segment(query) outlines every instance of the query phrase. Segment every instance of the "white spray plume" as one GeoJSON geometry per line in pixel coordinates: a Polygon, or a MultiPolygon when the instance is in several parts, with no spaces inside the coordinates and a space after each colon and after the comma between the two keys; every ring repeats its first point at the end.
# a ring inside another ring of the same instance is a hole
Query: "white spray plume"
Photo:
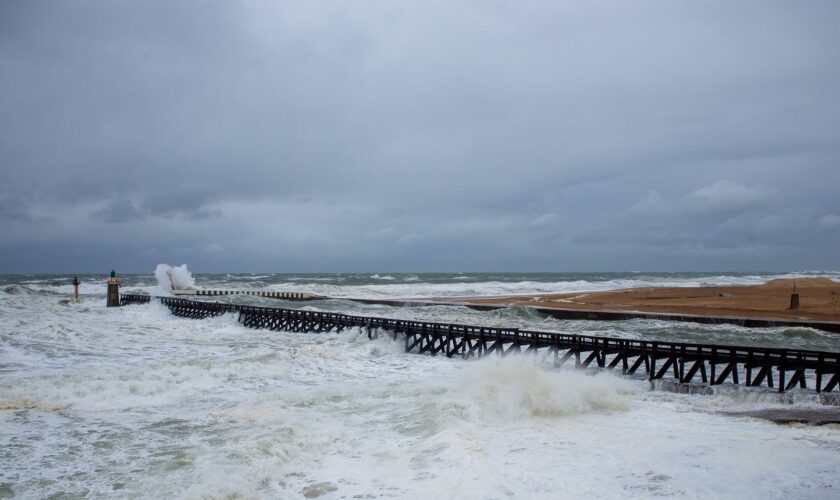
{"type": "Polygon", "coordinates": [[[173,267],[167,264],[158,264],[155,270],[155,275],[158,281],[158,286],[167,291],[173,290],[195,289],[195,281],[188,269],[186,264],[182,264],[181,266],[173,267]]]}

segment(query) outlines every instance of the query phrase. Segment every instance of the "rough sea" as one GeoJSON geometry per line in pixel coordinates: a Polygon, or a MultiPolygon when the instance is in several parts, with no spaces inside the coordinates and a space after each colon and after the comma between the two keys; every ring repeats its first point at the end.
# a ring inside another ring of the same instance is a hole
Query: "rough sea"
{"type": "MultiPolygon", "coordinates": [[[[811,393],[794,391],[782,396],[767,390],[720,386],[710,394],[680,394],[657,388],[643,380],[542,366],[529,356],[465,360],[403,353],[403,343],[384,335],[371,341],[359,330],[332,334],[305,334],[252,330],[239,325],[233,315],[201,320],[175,318],[160,304],[105,308],[105,275],[81,276],[81,303],[65,303],[72,294],[72,276],[60,275],[0,275],[0,498],[526,498],[708,498],[769,499],[840,498],[840,426],[780,425],[725,412],[772,408],[819,407],[819,400],[811,393]]],[[[195,287],[299,291],[334,297],[414,297],[587,291],[636,286],[683,286],[760,283],[778,277],[825,276],[840,280],[840,272],[776,274],[199,274],[192,277],[195,287]]],[[[803,328],[762,329],[642,320],[611,322],[563,321],[539,316],[522,307],[485,313],[458,307],[390,308],[337,299],[307,303],[240,297],[232,301],[358,314],[634,338],[745,345],[781,346],[840,351],[840,335],[803,328]]],[[[121,290],[166,295],[168,287],[151,274],[121,276],[121,290]]]]}

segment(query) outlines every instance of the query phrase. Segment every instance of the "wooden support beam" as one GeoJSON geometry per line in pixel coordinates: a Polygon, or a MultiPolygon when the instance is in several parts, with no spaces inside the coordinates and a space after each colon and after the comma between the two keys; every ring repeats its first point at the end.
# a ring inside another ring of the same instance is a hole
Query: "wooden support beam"
{"type": "Polygon", "coordinates": [[[804,369],[795,369],[793,375],[785,388],[786,391],[790,390],[798,384],[799,384],[801,388],[805,388],[805,382],[804,369]]]}
{"type": "Polygon", "coordinates": [[[433,345],[431,352],[433,356],[442,351],[447,347],[448,341],[447,337],[441,336],[437,337],[438,344],[437,348],[433,345]]]}
{"type": "Polygon", "coordinates": [[[635,361],[627,371],[626,373],[630,375],[634,374],[643,362],[648,368],[649,365],[648,356],[644,354],[639,354],[635,361]]]}
{"type": "Polygon", "coordinates": [[[835,373],[826,385],[823,390],[825,392],[831,392],[836,386],[840,385],[840,372],[836,373],[835,373]]]}
{"type": "MultiPolygon", "coordinates": [[[[731,362],[726,364],[726,366],[719,376],[715,381],[713,385],[719,385],[723,383],[726,379],[733,371],[736,367],[735,363],[731,362]]],[[[735,378],[737,384],[737,377],[736,379],[735,378]]]]}
{"type": "Polygon", "coordinates": [[[466,336],[462,336],[460,341],[456,338],[454,339],[453,344],[453,348],[447,352],[447,357],[451,357],[457,354],[462,354],[464,353],[467,340],[466,336]]]}
{"type": "MultiPolygon", "coordinates": [[[[705,372],[705,363],[703,359],[697,359],[694,363],[681,381],[683,383],[690,383],[697,371],[702,367],[704,372],[705,372]]],[[[703,378],[703,382],[705,382],[705,373],[703,378]]]]}
{"type": "Polygon", "coordinates": [[[473,356],[480,357],[482,353],[482,347],[483,341],[480,339],[476,339],[472,345],[471,344],[467,356],[468,358],[473,356]]]}
{"type": "Polygon", "coordinates": [[[585,360],[580,366],[582,368],[587,368],[591,363],[598,355],[598,351],[596,350],[590,353],[585,360]]]}
{"type": "Polygon", "coordinates": [[[503,351],[503,356],[506,356],[512,353],[519,353],[521,352],[520,345],[516,342],[515,342],[505,351],[503,351]]]}
{"type": "Polygon", "coordinates": [[[675,358],[671,357],[669,357],[656,374],[654,378],[657,379],[661,379],[668,370],[675,362],[675,358]]]}
{"type": "MultiPolygon", "coordinates": [[[[764,379],[768,378],[768,382],[771,380],[767,376],[771,376],[771,372],[770,367],[764,366],[759,369],[758,373],[753,380],[750,379],[750,372],[748,366],[747,379],[747,386],[760,386],[764,379]]],[[[772,387],[772,385],[769,386],[772,387]]]]}
{"type": "MultiPolygon", "coordinates": [[[[558,361],[556,357],[555,356],[555,361],[554,366],[558,368],[563,366],[567,360],[571,357],[575,355],[579,355],[580,354],[575,351],[571,349],[566,352],[562,358],[558,361]]],[[[554,352],[557,353],[557,351],[554,352]]]]}
{"type": "Polygon", "coordinates": [[[499,355],[503,354],[502,353],[502,344],[500,340],[496,340],[484,353],[484,355],[488,355],[495,351],[499,351],[499,355]]]}

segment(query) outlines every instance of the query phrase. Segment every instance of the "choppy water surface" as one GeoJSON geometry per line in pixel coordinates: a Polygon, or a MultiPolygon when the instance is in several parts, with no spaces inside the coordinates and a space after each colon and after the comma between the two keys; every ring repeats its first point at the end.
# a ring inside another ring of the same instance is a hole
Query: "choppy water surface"
{"type": "MultiPolygon", "coordinates": [[[[231,315],[200,321],[176,318],[158,304],[106,309],[101,276],[83,276],[81,304],[59,304],[72,292],[71,277],[61,276],[0,276],[0,497],[41,498],[51,496],[226,498],[434,498],[615,498],[620,497],[835,498],[840,484],[840,428],[781,426],[755,419],[726,416],[719,411],[782,406],[775,394],[725,389],[712,396],[683,395],[651,390],[646,382],[609,375],[547,370],[525,357],[468,361],[402,353],[403,344],[384,337],[371,341],[357,331],[338,334],[295,334],[245,329],[231,315]]],[[[639,286],[763,282],[768,275],[197,275],[196,286],[277,289],[343,297],[413,297],[433,295],[553,292],[639,286]]],[[[622,322],[578,322],[547,319],[521,309],[485,312],[445,307],[398,309],[333,300],[314,303],[266,303],[375,315],[653,339],[801,347],[840,351],[840,336],[803,329],[754,329],[635,320],[622,322]]],[[[123,289],[165,293],[150,276],[123,276],[123,289]]],[[[816,406],[813,395],[793,393],[794,406],[816,406]]]]}

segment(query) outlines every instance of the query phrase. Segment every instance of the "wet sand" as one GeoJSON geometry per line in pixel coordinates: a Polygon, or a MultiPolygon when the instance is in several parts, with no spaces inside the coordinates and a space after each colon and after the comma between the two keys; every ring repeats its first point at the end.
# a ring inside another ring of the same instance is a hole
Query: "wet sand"
{"type": "Polygon", "coordinates": [[[820,426],[832,424],[836,425],[840,424],[840,408],[775,408],[769,409],[743,411],[724,411],[723,414],[738,417],[746,417],[764,419],[779,424],[800,424],[820,426]]]}
{"type": "Polygon", "coordinates": [[[840,321],[840,283],[824,278],[781,279],[755,286],[663,287],[622,289],[599,292],[486,297],[450,297],[432,299],[438,303],[457,303],[484,306],[525,306],[586,311],[618,311],[716,317],[733,317],[803,321],[840,321]],[[801,306],[797,309],[790,309],[791,299],[795,283],[801,306]]]}

